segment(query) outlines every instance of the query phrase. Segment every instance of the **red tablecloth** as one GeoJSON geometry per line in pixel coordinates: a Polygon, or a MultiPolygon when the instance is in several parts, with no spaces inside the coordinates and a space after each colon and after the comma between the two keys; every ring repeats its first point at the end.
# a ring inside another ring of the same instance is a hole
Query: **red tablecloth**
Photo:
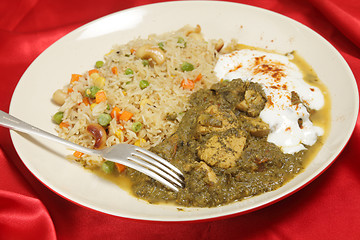
{"type": "MultiPolygon", "coordinates": [[[[275,204],[252,213],[223,220],[189,223],[172,223],[148,222],[125,219],[96,212],[79,206],[60,197],[37,181],[25,167],[17,155],[11,141],[8,129],[0,128],[0,239],[144,239],[220,239],[360,239],[360,122],[358,121],[354,134],[342,154],[328,170],[308,186],[295,194],[275,204]]],[[[157,2],[152,0],[119,1],[115,0],[1,0],[0,8],[0,109],[8,113],[11,96],[19,79],[29,65],[36,57],[56,40],[85,23],[108,14],[132,7],[157,2]]],[[[359,83],[360,79],[360,4],[358,0],[305,0],[301,1],[281,0],[239,0],[238,2],[265,8],[283,14],[304,24],[317,32],[333,44],[347,61],[359,83]]]]}

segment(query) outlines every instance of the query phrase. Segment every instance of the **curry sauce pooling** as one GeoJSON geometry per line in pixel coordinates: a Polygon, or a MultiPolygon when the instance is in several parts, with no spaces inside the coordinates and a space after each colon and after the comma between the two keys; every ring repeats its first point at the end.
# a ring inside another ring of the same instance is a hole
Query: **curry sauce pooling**
{"type": "MultiPolygon", "coordinates": [[[[304,168],[306,163],[305,150],[292,154],[284,154],[278,146],[266,140],[269,133],[269,126],[260,119],[259,115],[264,107],[267,100],[261,86],[257,83],[245,82],[239,79],[214,84],[210,89],[203,89],[193,93],[190,98],[191,106],[182,119],[176,132],[171,136],[150,150],[168,160],[184,173],[186,187],[177,193],[167,189],[154,180],[143,174],[128,168],[126,173],[134,183],[132,189],[135,195],[152,203],[173,202],[179,205],[191,207],[213,207],[226,204],[263,193],[277,189],[297,174],[304,168]]],[[[299,104],[299,99],[294,99],[294,104],[299,104]]]]}

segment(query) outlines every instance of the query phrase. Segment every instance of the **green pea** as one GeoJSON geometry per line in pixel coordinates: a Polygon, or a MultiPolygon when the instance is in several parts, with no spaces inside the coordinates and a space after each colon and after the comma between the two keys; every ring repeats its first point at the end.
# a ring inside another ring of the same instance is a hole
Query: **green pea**
{"type": "Polygon", "coordinates": [[[59,113],[58,111],[55,115],[54,113],[53,120],[56,124],[60,124],[61,123],[63,118],[64,112],[59,111],[59,113]]]}
{"type": "Polygon", "coordinates": [[[144,89],[149,86],[149,82],[146,80],[141,80],[139,83],[140,88],[143,89],[144,89]]]}
{"type": "Polygon", "coordinates": [[[101,89],[95,86],[93,86],[85,90],[85,96],[91,98],[95,98],[96,93],[101,89]]]}
{"type": "Polygon", "coordinates": [[[134,73],[132,69],[131,68],[127,68],[125,71],[125,75],[133,75],[134,73]]]}
{"type": "Polygon", "coordinates": [[[97,61],[95,65],[96,68],[101,68],[103,66],[104,62],[102,61],[97,61]]]}
{"type": "Polygon", "coordinates": [[[132,125],[132,130],[135,132],[139,132],[141,130],[142,126],[141,122],[134,122],[132,125]]]}
{"type": "Polygon", "coordinates": [[[177,43],[181,44],[181,47],[184,48],[186,47],[186,43],[184,39],[185,38],[179,37],[177,43]]]}
{"type": "Polygon", "coordinates": [[[101,169],[107,174],[109,174],[113,172],[115,165],[115,163],[110,161],[106,161],[102,163],[101,169]]]}
{"type": "Polygon", "coordinates": [[[142,60],[143,67],[144,66],[149,66],[149,61],[146,59],[142,60]]]}
{"type": "Polygon", "coordinates": [[[163,42],[159,42],[161,43],[158,43],[158,45],[161,50],[166,50],[164,48],[165,44],[163,42]]]}
{"type": "Polygon", "coordinates": [[[182,71],[190,71],[194,70],[194,67],[191,63],[187,62],[183,62],[185,63],[182,63],[181,68],[182,71]]]}
{"type": "Polygon", "coordinates": [[[108,126],[111,120],[112,119],[110,114],[104,113],[103,113],[99,115],[98,118],[98,122],[101,126],[105,127],[108,126]]]}

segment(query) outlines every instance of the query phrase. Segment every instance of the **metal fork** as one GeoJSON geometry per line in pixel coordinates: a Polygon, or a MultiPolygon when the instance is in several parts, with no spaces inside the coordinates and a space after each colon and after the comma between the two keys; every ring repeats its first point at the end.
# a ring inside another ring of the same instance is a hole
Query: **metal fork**
{"type": "Polygon", "coordinates": [[[91,149],[87,148],[66,140],[42,130],[12,116],[0,110],[0,126],[8,128],[28,134],[34,134],[60,143],[80,152],[91,155],[98,155],[109,161],[110,161],[122,164],[143,173],[156,180],[168,187],[174,191],[178,191],[178,188],[184,188],[184,178],[181,171],[164,159],[153,153],[140,147],[128,144],[117,144],[110,147],[99,150],[91,149]]]}

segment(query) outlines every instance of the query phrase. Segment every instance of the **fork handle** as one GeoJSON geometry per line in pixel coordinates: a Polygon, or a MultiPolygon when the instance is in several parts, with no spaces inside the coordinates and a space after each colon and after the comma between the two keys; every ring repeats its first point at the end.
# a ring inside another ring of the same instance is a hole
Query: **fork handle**
{"type": "Polygon", "coordinates": [[[86,154],[97,155],[100,153],[96,150],[87,148],[74,143],[49,133],[29,124],[0,110],[0,126],[6,127],[7,128],[25,133],[30,135],[34,134],[38,136],[46,138],[53,141],[61,143],[71,148],[71,149],[79,151],[86,154]]]}

